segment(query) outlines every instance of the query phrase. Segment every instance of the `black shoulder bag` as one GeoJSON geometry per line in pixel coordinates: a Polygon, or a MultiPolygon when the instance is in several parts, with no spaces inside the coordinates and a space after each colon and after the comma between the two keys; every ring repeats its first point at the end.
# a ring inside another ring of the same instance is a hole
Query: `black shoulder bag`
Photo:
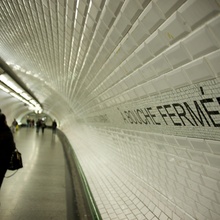
{"type": "Polygon", "coordinates": [[[17,170],[23,167],[22,158],[21,153],[16,149],[15,149],[12,154],[8,168],[8,170],[17,170]]]}

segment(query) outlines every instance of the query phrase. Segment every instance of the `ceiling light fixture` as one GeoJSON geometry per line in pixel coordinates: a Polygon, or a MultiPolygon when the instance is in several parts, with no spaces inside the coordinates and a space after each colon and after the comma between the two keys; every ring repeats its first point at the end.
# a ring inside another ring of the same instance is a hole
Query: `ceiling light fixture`
{"type": "Polygon", "coordinates": [[[9,75],[4,72],[0,76],[0,89],[14,97],[28,105],[29,107],[35,111],[40,112],[42,112],[42,110],[41,106],[37,101],[12,79],[9,75]]]}

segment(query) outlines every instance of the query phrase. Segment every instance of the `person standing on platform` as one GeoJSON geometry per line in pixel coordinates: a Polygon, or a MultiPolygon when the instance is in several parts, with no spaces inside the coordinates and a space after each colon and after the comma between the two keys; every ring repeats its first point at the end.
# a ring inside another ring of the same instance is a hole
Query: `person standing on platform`
{"type": "Polygon", "coordinates": [[[41,124],[42,135],[44,132],[45,127],[46,129],[46,125],[44,121],[42,119],[41,124]]]}
{"type": "Polygon", "coordinates": [[[41,126],[41,120],[39,118],[36,123],[36,131],[38,134],[41,126]]]}
{"type": "Polygon", "coordinates": [[[16,148],[15,144],[11,130],[7,124],[5,115],[0,113],[0,189],[6,172],[9,164],[12,153],[16,148]]]}
{"type": "Polygon", "coordinates": [[[17,119],[14,119],[11,126],[12,131],[14,134],[16,130],[17,132],[17,128],[18,124],[16,120],[17,119]]]}
{"type": "Polygon", "coordinates": [[[56,133],[57,124],[55,120],[52,122],[52,132],[55,133],[56,133]]]}

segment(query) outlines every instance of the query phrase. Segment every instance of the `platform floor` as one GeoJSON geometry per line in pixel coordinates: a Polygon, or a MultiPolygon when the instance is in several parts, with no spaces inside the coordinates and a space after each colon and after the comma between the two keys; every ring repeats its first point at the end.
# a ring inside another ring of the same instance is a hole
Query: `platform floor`
{"type": "MultiPolygon", "coordinates": [[[[16,174],[9,178],[4,179],[0,194],[0,220],[63,220],[67,219],[66,201],[65,164],[62,145],[57,135],[52,134],[52,130],[46,129],[42,135],[41,130],[37,135],[35,128],[22,128],[13,135],[18,149],[22,153],[23,163],[24,167],[17,172],[16,174]]],[[[6,176],[13,174],[13,171],[7,171],[6,176]]]]}

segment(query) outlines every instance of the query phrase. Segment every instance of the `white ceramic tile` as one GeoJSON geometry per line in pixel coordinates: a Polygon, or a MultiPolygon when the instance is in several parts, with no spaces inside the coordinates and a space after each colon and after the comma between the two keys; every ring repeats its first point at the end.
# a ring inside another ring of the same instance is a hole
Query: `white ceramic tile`
{"type": "Polygon", "coordinates": [[[152,67],[151,64],[148,63],[144,65],[140,68],[140,70],[145,80],[149,80],[156,77],[157,75],[155,71],[152,67]]]}
{"type": "Polygon", "coordinates": [[[182,149],[176,149],[176,151],[178,155],[179,156],[186,159],[190,159],[190,157],[187,151],[188,150],[182,149]]]}
{"type": "Polygon", "coordinates": [[[219,63],[220,55],[220,50],[218,50],[214,52],[205,57],[205,58],[210,65],[213,71],[216,75],[216,76],[220,76],[220,61],[219,63]]]}
{"type": "Polygon", "coordinates": [[[137,220],[146,220],[146,217],[142,214],[138,214],[136,217],[137,220]]]}
{"type": "Polygon", "coordinates": [[[220,214],[220,204],[218,204],[214,202],[212,202],[214,209],[217,213],[219,216],[220,214]]]}
{"type": "Polygon", "coordinates": [[[220,47],[219,46],[217,42],[213,37],[208,28],[203,28],[197,31],[185,40],[183,42],[184,45],[187,49],[191,55],[194,59],[200,57],[216,50],[220,47]]]}
{"type": "Polygon", "coordinates": [[[165,79],[168,79],[164,76],[161,76],[156,79],[151,81],[151,82],[156,90],[159,92],[163,92],[171,89],[169,85],[167,80],[165,79]]]}
{"type": "Polygon", "coordinates": [[[200,201],[202,205],[203,205],[207,208],[211,210],[215,209],[214,208],[211,201],[206,198],[205,197],[198,194],[199,201],[200,201]]]}
{"type": "Polygon", "coordinates": [[[210,152],[210,148],[209,147],[206,143],[205,140],[193,138],[189,138],[191,139],[188,139],[195,150],[206,152],[210,152]]]}
{"type": "Polygon", "coordinates": [[[218,202],[220,202],[220,193],[219,192],[215,192],[215,196],[216,196],[218,202]]]}
{"type": "Polygon", "coordinates": [[[188,215],[193,216],[194,215],[194,211],[193,207],[188,204],[189,203],[184,203],[183,206],[184,210],[186,210],[186,212],[188,215]]]}
{"type": "Polygon", "coordinates": [[[147,62],[148,61],[153,58],[153,56],[150,51],[146,43],[142,43],[141,46],[138,47],[136,51],[135,49],[135,52],[137,56],[139,59],[140,60],[141,60],[143,64],[147,62]]]}
{"type": "Polygon", "coordinates": [[[220,170],[219,169],[208,166],[203,166],[203,167],[205,171],[207,176],[212,178],[212,179],[220,181],[220,170]]]}
{"type": "Polygon", "coordinates": [[[220,145],[219,141],[207,140],[206,141],[208,145],[211,149],[214,154],[220,154],[220,145]]]}
{"type": "Polygon", "coordinates": [[[181,158],[178,158],[178,162],[179,166],[183,167],[184,168],[189,169],[189,167],[188,163],[185,159],[181,158]]]}
{"type": "Polygon", "coordinates": [[[203,167],[200,163],[197,163],[193,161],[190,161],[189,163],[191,169],[193,169],[191,170],[200,174],[205,174],[205,171],[203,167]]]}
{"type": "Polygon", "coordinates": [[[143,86],[137,86],[134,90],[138,97],[141,97],[146,95],[146,93],[144,89],[143,90],[143,86]]]}
{"type": "Polygon", "coordinates": [[[176,11],[179,7],[181,7],[182,4],[184,4],[185,0],[172,0],[168,2],[160,1],[161,0],[156,0],[155,2],[157,5],[165,15],[165,16],[169,17],[167,16],[170,15],[176,11]]]}
{"type": "MultiPolygon", "coordinates": [[[[179,205],[181,206],[176,207],[176,211],[175,212],[180,218],[185,220],[185,213],[183,213],[181,207],[183,207],[183,205],[179,205]]],[[[190,220],[192,220],[191,218],[190,220]]]]}
{"type": "Polygon", "coordinates": [[[219,192],[220,186],[218,181],[208,177],[204,176],[202,176],[203,181],[205,186],[209,188],[215,190],[213,191],[219,192]]]}
{"type": "Polygon", "coordinates": [[[170,85],[174,88],[178,88],[184,86],[191,84],[190,83],[187,77],[186,78],[186,73],[181,69],[183,68],[179,68],[177,69],[172,71],[166,74],[166,77],[170,85]]]}
{"type": "MultiPolygon", "coordinates": [[[[197,219],[206,220],[208,218],[202,214],[198,212],[197,209],[195,210],[195,216],[197,219]]],[[[187,220],[190,218],[187,216],[188,218],[186,219],[187,220]]],[[[191,220],[191,219],[190,219],[191,220]]]]}
{"type": "Polygon", "coordinates": [[[188,150],[188,154],[190,154],[191,158],[194,162],[199,162],[200,163],[207,164],[208,163],[204,154],[200,152],[197,152],[188,150]]]}
{"type": "Polygon", "coordinates": [[[137,16],[136,14],[139,10],[140,12],[141,7],[140,3],[139,5],[138,2],[134,1],[129,2],[129,1],[125,3],[122,8],[122,11],[128,20],[132,23],[137,19],[137,16]]]}
{"type": "Polygon", "coordinates": [[[202,179],[200,174],[193,172],[189,170],[187,170],[188,175],[191,180],[199,184],[203,184],[202,179]]]}
{"type": "Polygon", "coordinates": [[[215,220],[219,220],[220,219],[220,215],[215,213],[216,212],[210,211],[211,213],[212,218],[211,216],[211,218],[215,220]]]}
{"type": "Polygon", "coordinates": [[[121,42],[121,47],[125,52],[128,56],[130,54],[128,53],[132,51],[133,52],[137,47],[136,42],[132,39],[134,38],[132,38],[127,35],[125,36],[127,37],[123,38],[123,40],[121,42]]]}
{"type": "Polygon", "coordinates": [[[129,65],[131,71],[134,70],[135,70],[142,65],[141,64],[141,63],[137,57],[135,53],[133,53],[127,60],[127,65],[129,65]]]}
{"type": "Polygon", "coordinates": [[[176,169],[178,173],[179,174],[175,174],[178,182],[186,186],[186,181],[185,181],[188,176],[187,170],[179,166],[177,167],[176,168],[176,169]]]}
{"type": "Polygon", "coordinates": [[[130,35],[135,41],[137,44],[138,45],[139,45],[146,40],[149,35],[150,35],[141,22],[137,21],[131,28],[129,31],[130,35]]]}
{"type": "Polygon", "coordinates": [[[165,214],[172,219],[172,211],[167,207],[165,207],[165,214]]]}
{"type": "Polygon", "coordinates": [[[133,99],[137,98],[137,96],[133,90],[128,91],[127,93],[131,99],[133,99]]]}
{"type": "Polygon", "coordinates": [[[168,216],[166,215],[162,212],[160,216],[159,217],[160,220],[168,220],[168,216]]]}
{"type": "Polygon", "coordinates": [[[169,144],[173,146],[177,146],[177,144],[176,139],[172,136],[164,135],[164,137],[169,144]]]}
{"type": "Polygon", "coordinates": [[[181,218],[177,215],[174,213],[173,214],[173,220],[181,220],[181,218]]]}
{"type": "Polygon", "coordinates": [[[177,137],[175,138],[178,144],[178,147],[182,148],[191,149],[192,149],[192,147],[190,143],[188,138],[184,137],[177,137]]]}
{"type": "Polygon", "coordinates": [[[208,1],[204,0],[200,1],[201,0],[191,0],[193,1],[188,1],[178,10],[181,14],[188,25],[194,29],[194,28],[199,26],[204,20],[205,18],[214,16],[214,15],[218,13],[219,8],[216,2],[213,0],[208,1]]]}
{"type": "Polygon", "coordinates": [[[156,3],[151,2],[141,15],[139,18],[140,22],[144,25],[142,26],[145,27],[147,32],[152,33],[156,30],[159,25],[164,21],[163,15],[160,10],[155,4],[156,3]]]}
{"type": "Polygon", "coordinates": [[[153,59],[151,63],[153,68],[154,68],[155,72],[159,75],[163,74],[170,71],[171,69],[172,71],[172,68],[168,62],[167,61],[165,56],[161,55],[157,57],[158,58],[153,59]]]}
{"type": "MultiPolygon", "coordinates": [[[[117,17],[115,23],[117,24],[114,24],[116,29],[117,29],[120,35],[121,36],[122,36],[126,33],[127,33],[130,28],[131,24],[129,20],[125,15],[124,12],[120,12],[120,13],[117,17]]],[[[113,42],[115,42],[114,40],[113,42]]]]}
{"type": "Polygon", "coordinates": [[[213,72],[207,63],[204,59],[200,59],[193,62],[185,67],[184,66],[184,71],[186,71],[188,78],[194,83],[201,81],[207,80],[215,77],[213,72]]]}
{"type": "Polygon", "coordinates": [[[187,35],[191,30],[190,29],[186,24],[184,20],[181,17],[177,11],[175,14],[171,16],[169,20],[162,25],[159,29],[163,35],[166,40],[171,44],[173,44],[173,43],[187,35]]]}
{"type": "Polygon", "coordinates": [[[197,196],[198,192],[193,190],[189,188],[189,186],[185,189],[186,193],[185,198],[187,201],[190,201],[190,199],[195,201],[194,202],[195,204],[198,200],[197,196]]]}
{"type": "Polygon", "coordinates": [[[157,92],[153,85],[151,84],[153,83],[146,82],[148,83],[144,83],[144,87],[143,87],[146,92],[146,93],[150,95],[150,94],[154,94],[157,93],[157,92]]]}
{"type": "Polygon", "coordinates": [[[218,42],[219,46],[220,44],[220,30],[219,32],[220,26],[220,15],[219,15],[217,16],[216,17],[216,18],[212,20],[208,23],[208,26],[214,34],[215,38],[218,42]]]}
{"type": "Polygon", "coordinates": [[[124,79],[124,84],[125,82],[128,87],[129,88],[131,88],[135,86],[135,81],[131,78],[133,77],[128,76],[130,77],[126,77],[126,79],[124,79]]]}
{"type": "Polygon", "coordinates": [[[150,36],[145,42],[148,46],[153,55],[157,55],[163,51],[168,47],[168,43],[166,41],[163,37],[164,36],[160,36],[163,35],[158,31],[155,32],[151,35],[150,36]]]}
{"type": "Polygon", "coordinates": [[[148,220],[152,220],[154,216],[152,212],[150,211],[145,215],[147,219],[148,220]]]}
{"type": "Polygon", "coordinates": [[[175,68],[176,68],[191,61],[191,57],[185,48],[185,46],[181,43],[177,44],[173,45],[175,46],[169,48],[169,49],[164,52],[165,57],[166,57],[171,65],[175,68]]]}
{"type": "Polygon", "coordinates": [[[206,157],[210,165],[217,168],[220,168],[220,156],[216,155],[208,154],[206,154],[206,157]]]}
{"type": "Polygon", "coordinates": [[[213,201],[217,202],[217,200],[216,195],[214,191],[208,188],[201,185],[199,187],[201,191],[201,194],[207,198],[211,199],[211,201],[213,201]]]}
{"type": "Polygon", "coordinates": [[[131,78],[135,81],[136,85],[139,85],[145,81],[143,78],[142,73],[140,70],[141,69],[137,69],[131,74],[131,78]]]}

